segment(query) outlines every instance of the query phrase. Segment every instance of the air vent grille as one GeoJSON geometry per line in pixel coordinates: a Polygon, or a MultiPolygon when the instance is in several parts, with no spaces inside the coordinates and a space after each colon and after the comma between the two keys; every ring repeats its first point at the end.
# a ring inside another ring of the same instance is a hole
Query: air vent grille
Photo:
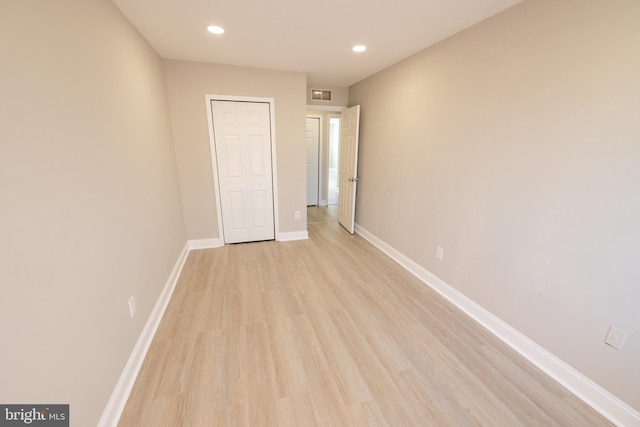
{"type": "Polygon", "coordinates": [[[311,99],[313,100],[326,101],[331,101],[332,99],[332,91],[330,90],[316,89],[311,89],[311,99]]]}

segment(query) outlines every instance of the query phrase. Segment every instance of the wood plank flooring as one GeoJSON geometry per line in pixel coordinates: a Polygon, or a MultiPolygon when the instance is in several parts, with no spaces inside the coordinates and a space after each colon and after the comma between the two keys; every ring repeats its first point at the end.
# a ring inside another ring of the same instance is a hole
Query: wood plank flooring
{"type": "Polygon", "coordinates": [[[612,424],[471,320],[359,236],[351,236],[334,221],[328,208],[309,207],[309,241],[249,243],[190,253],[172,299],[150,349],[118,426],[479,426],[606,426],[612,424]]]}
{"type": "Polygon", "coordinates": [[[308,224],[313,224],[321,222],[333,222],[337,221],[338,205],[330,205],[321,207],[317,206],[312,206],[307,208],[307,220],[308,224]]]}

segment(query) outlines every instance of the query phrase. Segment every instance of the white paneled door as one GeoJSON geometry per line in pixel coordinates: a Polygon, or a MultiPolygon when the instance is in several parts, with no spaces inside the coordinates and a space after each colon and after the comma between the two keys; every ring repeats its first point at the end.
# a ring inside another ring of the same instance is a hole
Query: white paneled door
{"type": "Polygon", "coordinates": [[[319,199],[319,147],[320,125],[320,118],[307,117],[306,122],[306,134],[307,156],[307,206],[313,206],[318,205],[319,199]]]}
{"type": "Polygon", "coordinates": [[[341,126],[339,187],[338,222],[351,233],[354,234],[355,224],[355,213],[356,191],[358,178],[357,173],[359,130],[360,105],[356,105],[341,112],[341,126]]]}
{"type": "Polygon", "coordinates": [[[225,101],[212,100],[211,104],[219,189],[220,193],[224,243],[233,243],[271,240],[275,238],[273,186],[271,150],[270,103],[225,101]]]}

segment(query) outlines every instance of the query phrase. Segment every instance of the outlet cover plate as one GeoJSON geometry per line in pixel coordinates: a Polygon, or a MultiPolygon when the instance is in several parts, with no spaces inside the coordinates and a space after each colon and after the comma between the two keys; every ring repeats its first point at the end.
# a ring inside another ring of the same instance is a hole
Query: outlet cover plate
{"type": "Polygon", "coordinates": [[[627,333],[616,327],[610,326],[609,330],[605,339],[605,343],[610,346],[618,350],[621,350],[625,342],[627,337],[627,333]]]}

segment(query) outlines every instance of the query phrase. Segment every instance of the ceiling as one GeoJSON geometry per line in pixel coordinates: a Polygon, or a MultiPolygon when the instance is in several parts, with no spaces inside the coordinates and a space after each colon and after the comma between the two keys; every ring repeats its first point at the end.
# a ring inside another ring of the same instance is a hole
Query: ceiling
{"type": "Polygon", "coordinates": [[[522,0],[324,0],[320,1],[296,0],[112,0],[163,58],[198,61],[272,69],[305,72],[309,83],[342,86],[349,86],[435,43],[501,11],[522,0]],[[225,28],[225,35],[213,35],[206,31],[207,25],[217,25],[225,28]],[[350,50],[355,44],[365,44],[369,49],[358,55],[350,50]]]}

